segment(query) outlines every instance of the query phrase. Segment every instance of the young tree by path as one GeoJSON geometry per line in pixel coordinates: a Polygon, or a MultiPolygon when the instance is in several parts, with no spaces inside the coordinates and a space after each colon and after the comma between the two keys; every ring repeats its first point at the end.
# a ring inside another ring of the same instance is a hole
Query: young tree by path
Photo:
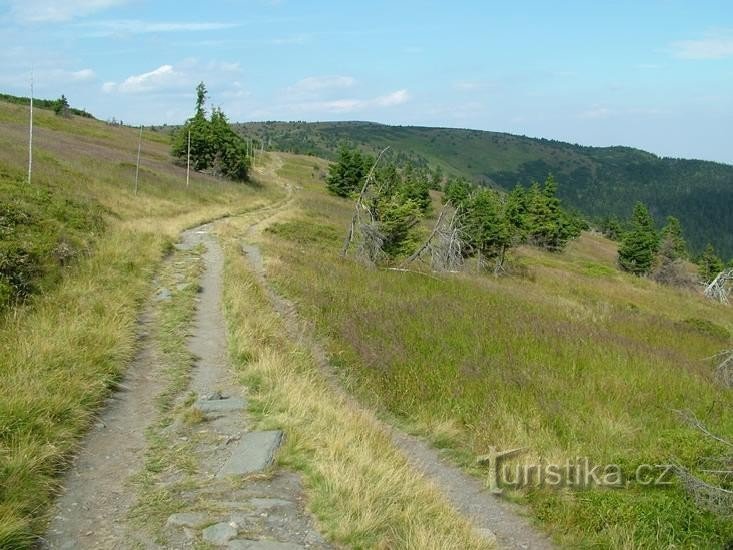
{"type": "Polygon", "coordinates": [[[212,108],[210,120],[206,115],[207,89],[202,81],[196,88],[196,101],[194,114],[175,135],[172,145],[172,154],[183,164],[188,165],[196,171],[205,171],[237,181],[248,181],[250,162],[244,140],[231,128],[225,115],[221,109],[216,107],[212,108]]]}

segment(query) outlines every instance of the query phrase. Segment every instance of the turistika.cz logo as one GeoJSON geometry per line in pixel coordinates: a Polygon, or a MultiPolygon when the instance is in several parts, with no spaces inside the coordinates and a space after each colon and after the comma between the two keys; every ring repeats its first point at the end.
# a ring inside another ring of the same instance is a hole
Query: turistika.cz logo
{"type": "Polygon", "coordinates": [[[619,464],[598,465],[592,463],[588,457],[576,457],[559,464],[548,462],[542,459],[534,463],[511,462],[511,459],[527,451],[526,447],[502,451],[492,446],[486,455],[478,457],[477,462],[487,467],[486,485],[494,494],[501,494],[506,488],[515,489],[526,487],[564,487],[587,488],[595,486],[603,487],[622,488],[632,485],[658,487],[672,484],[673,466],[666,464],[639,464],[630,476],[619,464]]]}

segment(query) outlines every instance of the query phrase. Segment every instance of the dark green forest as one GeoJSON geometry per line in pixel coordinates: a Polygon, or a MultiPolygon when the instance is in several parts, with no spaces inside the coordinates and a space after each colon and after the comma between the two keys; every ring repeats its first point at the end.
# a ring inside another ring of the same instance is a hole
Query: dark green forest
{"type": "Polygon", "coordinates": [[[725,258],[733,258],[733,166],[707,161],[665,158],[630,147],[589,147],[557,141],[484,131],[440,128],[390,126],[365,122],[308,123],[262,122],[237,125],[239,133],[263,142],[267,148],[336,159],[341,144],[348,143],[371,155],[390,145],[390,160],[398,165],[410,163],[419,167],[439,168],[447,175],[464,176],[477,183],[510,190],[518,183],[528,186],[533,181],[543,181],[551,173],[557,181],[559,197],[571,208],[576,208],[590,218],[596,220],[612,215],[628,220],[637,201],[645,203],[658,224],[671,215],[680,219],[693,254],[699,254],[707,243],[712,243],[725,258]]]}

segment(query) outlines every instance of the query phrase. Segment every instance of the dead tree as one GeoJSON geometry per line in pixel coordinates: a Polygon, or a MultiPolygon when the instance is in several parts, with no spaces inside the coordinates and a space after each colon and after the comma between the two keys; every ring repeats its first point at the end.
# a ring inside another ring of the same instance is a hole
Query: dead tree
{"type": "Polygon", "coordinates": [[[706,288],[704,292],[705,296],[718,302],[724,304],[728,304],[729,302],[728,298],[730,290],[730,284],[733,280],[733,268],[728,268],[728,269],[721,271],[716,277],[706,288]]]}
{"type": "Polygon", "coordinates": [[[690,471],[678,464],[674,464],[673,467],[675,473],[681,480],[685,489],[699,507],[720,516],[729,516],[733,515],[733,491],[709,483],[692,474],[690,471]]]}
{"type": "Polygon", "coordinates": [[[429,256],[432,270],[436,272],[457,272],[463,265],[463,252],[465,244],[462,238],[462,233],[457,223],[458,216],[460,208],[454,210],[450,220],[446,219],[445,214],[450,205],[446,204],[442,209],[431,233],[425,242],[405,261],[406,265],[424,256],[429,256]]]}
{"type": "Polygon", "coordinates": [[[714,379],[724,387],[729,388],[733,388],[733,349],[719,353],[709,359],[720,360],[720,363],[717,364],[714,371],[714,379]]]}
{"type": "MultiPolygon", "coordinates": [[[[676,462],[672,466],[675,473],[682,482],[686,490],[699,507],[725,517],[733,516],[733,491],[709,481],[704,480],[676,462]]],[[[684,422],[702,433],[707,437],[727,447],[729,454],[733,450],[733,443],[713,433],[689,410],[675,411],[680,415],[684,422]]],[[[719,479],[730,479],[733,474],[733,455],[730,454],[721,457],[709,459],[721,465],[714,470],[701,470],[702,472],[719,476],[719,479]]]]}
{"type": "Polygon", "coordinates": [[[355,237],[359,237],[359,245],[358,250],[359,256],[369,263],[376,263],[383,255],[382,247],[384,242],[384,236],[380,231],[373,212],[368,201],[368,191],[374,180],[374,175],[377,165],[384,154],[389,148],[389,146],[381,151],[366,177],[354,206],[354,211],[341,253],[341,257],[346,257],[349,249],[355,237]]]}

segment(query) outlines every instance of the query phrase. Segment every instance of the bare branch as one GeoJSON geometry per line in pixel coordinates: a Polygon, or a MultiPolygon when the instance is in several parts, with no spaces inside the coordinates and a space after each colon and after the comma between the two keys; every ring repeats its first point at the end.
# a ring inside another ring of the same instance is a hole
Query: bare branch
{"type": "Polygon", "coordinates": [[[438,232],[440,226],[448,204],[445,204],[441,210],[438,218],[429,237],[418,250],[417,250],[407,259],[403,265],[407,265],[419,257],[425,249],[427,249],[430,243],[435,236],[438,232]]]}
{"type": "Polygon", "coordinates": [[[730,283],[733,282],[733,268],[728,268],[728,269],[721,271],[715,278],[706,288],[704,292],[705,296],[716,301],[723,304],[729,304],[730,283]]]}
{"type": "Polygon", "coordinates": [[[692,411],[688,410],[675,410],[676,413],[689,425],[697,429],[709,437],[723,444],[733,448],[733,443],[716,435],[709,431],[705,425],[698,419],[692,411]]]}
{"type": "MultiPolygon", "coordinates": [[[[365,179],[359,195],[355,203],[354,213],[351,221],[350,228],[347,234],[341,253],[341,257],[346,257],[349,248],[353,239],[355,227],[358,225],[360,208],[364,208],[363,203],[364,196],[369,185],[372,180],[377,166],[381,158],[390,147],[386,146],[379,154],[365,179]]],[[[369,212],[372,224],[374,221],[374,217],[372,212],[367,208],[369,212]]]]}

